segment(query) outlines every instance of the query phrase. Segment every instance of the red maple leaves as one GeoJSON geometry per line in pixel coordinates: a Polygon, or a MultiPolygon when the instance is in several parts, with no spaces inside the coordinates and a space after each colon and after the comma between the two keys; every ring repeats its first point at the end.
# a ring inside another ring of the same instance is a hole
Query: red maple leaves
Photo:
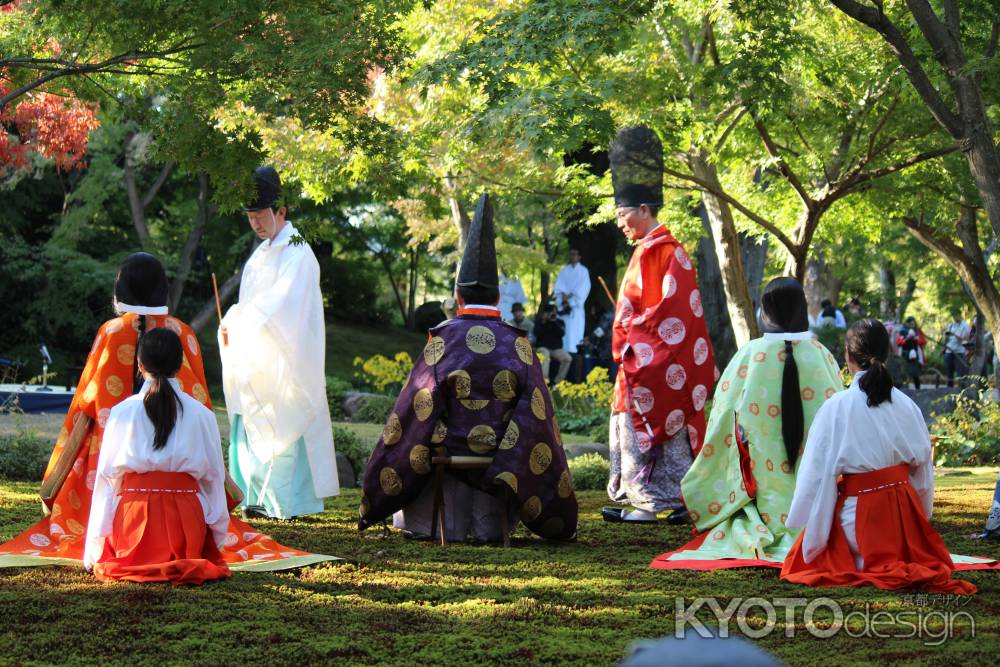
{"type": "MultiPolygon", "coordinates": [[[[27,94],[0,110],[0,174],[13,170],[23,169],[29,166],[29,159],[32,154],[38,154],[53,160],[60,171],[69,171],[83,166],[90,132],[100,125],[96,115],[98,104],[80,101],[74,97],[65,97],[42,92],[27,94]]],[[[7,94],[8,88],[0,79],[0,96],[7,94]]]]}

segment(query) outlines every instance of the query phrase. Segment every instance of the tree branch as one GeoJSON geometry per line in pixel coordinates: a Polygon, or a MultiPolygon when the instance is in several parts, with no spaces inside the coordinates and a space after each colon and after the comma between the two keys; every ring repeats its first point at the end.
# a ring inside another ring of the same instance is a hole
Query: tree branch
{"type": "Polygon", "coordinates": [[[142,208],[147,209],[169,176],[176,164],[171,162],[164,165],[156,179],[143,198],[141,204],[142,208]]]}
{"type": "Polygon", "coordinates": [[[797,193],[807,209],[812,209],[815,203],[799,179],[781,155],[765,126],[756,114],[752,114],[754,125],[770,157],[775,160],[779,171],[785,179],[797,193]]]}
{"type": "Polygon", "coordinates": [[[991,59],[997,54],[998,41],[1000,41],[1000,18],[993,21],[991,35],[985,51],[984,55],[987,60],[991,59]]]}
{"type": "Polygon", "coordinates": [[[964,133],[964,124],[961,118],[948,107],[920,64],[905,38],[894,24],[880,11],[851,0],[829,0],[842,12],[881,34],[892,49],[906,72],[913,86],[924,102],[935,119],[956,139],[961,139],[964,133]]]}
{"type": "Polygon", "coordinates": [[[693,175],[680,172],[665,167],[664,172],[676,178],[694,183],[699,186],[696,190],[709,193],[724,200],[735,209],[770,233],[791,252],[797,252],[797,247],[786,234],[769,221],[751,210],[727,193],[721,190],[714,188],[707,182],[693,175]]]}
{"type": "Polygon", "coordinates": [[[78,64],[70,63],[63,67],[27,83],[15,89],[0,97],[0,110],[6,107],[9,102],[53,80],[61,77],[106,71],[113,71],[124,74],[155,74],[154,70],[148,69],[143,72],[133,72],[126,70],[114,70],[113,66],[125,63],[131,64],[136,61],[164,58],[173,54],[200,48],[203,44],[181,44],[160,52],[132,52],[118,55],[96,63],[78,64]]]}
{"type": "Polygon", "coordinates": [[[716,142],[713,149],[716,153],[723,147],[732,131],[733,131],[742,118],[748,111],[744,106],[739,111],[736,116],[732,119],[716,142]]]}
{"type": "Polygon", "coordinates": [[[855,190],[860,185],[903,170],[917,164],[955,152],[959,150],[959,145],[955,144],[948,146],[942,147],[921,153],[896,163],[866,172],[861,171],[861,167],[855,170],[842,181],[838,183],[833,191],[825,199],[831,202],[855,190]]]}

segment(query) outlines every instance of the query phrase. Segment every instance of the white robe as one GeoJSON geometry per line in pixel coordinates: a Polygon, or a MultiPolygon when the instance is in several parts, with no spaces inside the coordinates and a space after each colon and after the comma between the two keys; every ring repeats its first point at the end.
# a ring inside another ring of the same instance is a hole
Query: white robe
{"type": "Polygon", "coordinates": [[[120,498],[119,493],[124,476],[127,472],[180,472],[189,474],[198,482],[199,488],[197,495],[216,544],[220,548],[224,545],[230,521],[225,492],[225,471],[217,422],[213,412],[181,390],[176,380],[170,380],[181,403],[175,426],[162,450],[153,450],[154,427],[144,410],[143,399],[148,392],[148,383],[141,388],[139,393],[126,399],[111,409],[105,428],[96,470],[83,564],[90,570],[103,553],[105,539],[112,535],[114,518],[120,498]]]}
{"type": "MultiPolygon", "coordinates": [[[[905,463],[910,466],[909,482],[920,499],[926,516],[930,518],[933,506],[933,467],[930,438],[922,413],[915,403],[901,391],[893,388],[890,401],[873,408],[867,407],[867,396],[857,384],[862,373],[857,373],[849,390],[834,395],[819,409],[812,424],[797,475],[795,491],[786,523],[789,528],[804,528],[803,557],[809,563],[826,547],[838,496],[837,475],[872,471],[905,463]]],[[[861,567],[855,529],[856,497],[848,497],[839,518],[857,565],[861,567]]]]}
{"type": "Polygon", "coordinates": [[[231,423],[235,414],[242,415],[250,447],[258,458],[266,460],[294,445],[300,437],[304,439],[316,497],[337,496],[339,485],[325,382],[325,327],[319,281],[319,265],[308,244],[289,242],[298,233],[290,221],[273,240],[261,243],[247,262],[241,279],[239,302],[230,308],[222,320],[228,331],[228,345],[223,345],[220,331],[220,348],[223,365],[223,382],[227,409],[231,423]]]}
{"type": "Polygon", "coordinates": [[[588,269],[580,262],[575,267],[569,264],[565,265],[558,275],[554,289],[557,308],[562,309],[562,296],[566,294],[571,310],[570,314],[560,316],[566,325],[564,339],[563,349],[572,354],[577,352],[577,346],[584,336],[585,328],[585,316],[584,305],[591,289],[591,283],[588,269]]]}
{"type": "Polygon", "coordinates": [[[513,316],[511,308],[514,303],[520,303],[524,305],[527,298],[520,281],[516,278],[507,277],[505,274],[501,274],[499,285],[499,292],[500,296],[498,306],[501,318],[506,321],[511,320],[513,316]]]}

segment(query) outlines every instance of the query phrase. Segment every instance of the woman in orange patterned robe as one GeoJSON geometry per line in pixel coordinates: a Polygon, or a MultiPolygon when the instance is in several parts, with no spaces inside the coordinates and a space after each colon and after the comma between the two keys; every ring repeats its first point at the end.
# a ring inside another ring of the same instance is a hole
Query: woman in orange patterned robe
{"type": "MultiPolygon", "coordinates": [[[[167,285],[165,272],[158,259],[145,253],[136,253],[127,258],[120,269],[115,286],[115,309],[120,315],[104,323],[97,333],[74,397],[44,475],[40,493],[48,515],[8,542],[0,545],[0,567],[9,567],[64,564],[81,566],[96,470],[105,423],[112,407],[137,391],[135,353],[142,332],[161,327],[171,328],[180,337],[184,351],[182,366],[176,377],[182,390],[211,409],[199,342],[192,329],[180,320],[166,314],[167,285]]],[[[231,518],[224,557],[237,570],[242,562],[254,563],[253,569],[282,569],[330,559],[326,556],[310,554],[283,546],[239,520],[231,518]]],[[[227,494],[232,508],[239,500],[239,490],[227,479],[227,494]]]]}

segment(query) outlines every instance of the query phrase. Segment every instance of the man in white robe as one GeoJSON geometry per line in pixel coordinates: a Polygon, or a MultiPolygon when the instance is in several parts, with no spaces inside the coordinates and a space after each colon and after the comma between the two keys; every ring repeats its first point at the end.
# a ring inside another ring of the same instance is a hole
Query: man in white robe
{"type": "Polygon", "coordinates": [[[245,265],[240,287],[239,302],[231,307],[223,319],[220,331],[224,390],[231,428],[229,465],[231,476],[244,492],[248,515],[285,519],[324,511],[323,498],[340,493],[325,385],[325,329],[318,263],[309,245],[301,241],[295,228],[286,218],[286,207],[277,207],[281,192],[278,174],[271,166],[256,169],[257,199],[246,207],[251,226],[262,241],[245,265]]]}
{"type": "Polygon", "coordinates": [[[570,354],[576,354],[579,344],[585,333],[585,303],[591,288],[589,270],[580,263],[581,257],[580,251],[574,248],[569,251],[569,263],[563,267],[558,275],[554,289],[557,309],[566,326],[563,349],[570,354]]]}
{"type": "Polygon", "coordinates": [[[516,303],[522,304],[527,301],[527,297],[524,291],[520,280],[515,277],[508,277],[505,273],[501,272],[499,287],[500,299],[498,306],[500,312],[501,320],[508,321],[513,318],[512,306],[516,303]]]}

